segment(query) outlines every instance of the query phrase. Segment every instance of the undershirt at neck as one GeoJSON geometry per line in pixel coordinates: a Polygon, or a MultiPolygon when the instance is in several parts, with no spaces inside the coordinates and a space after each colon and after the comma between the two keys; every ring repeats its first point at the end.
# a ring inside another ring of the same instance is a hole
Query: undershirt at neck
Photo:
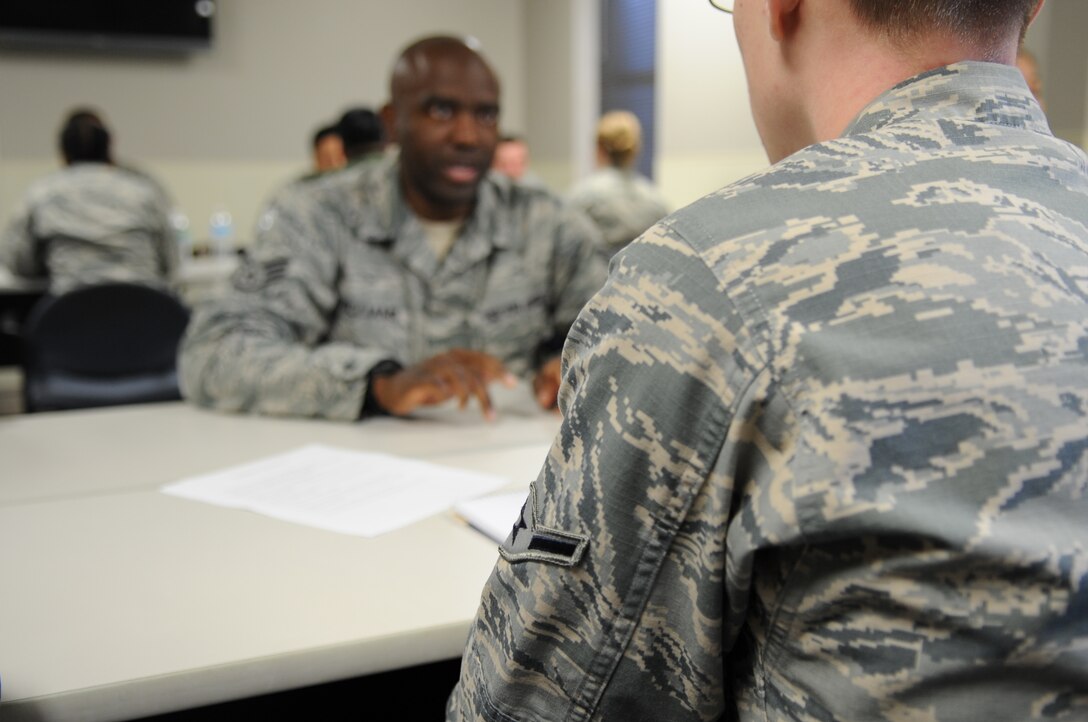
{"type": "Polygon", "coordinates": [[[449,221],[431,221],[419,218],[428,245],[441,263],[446,257],[462,227],[463,221],[459,220],[449,221]]]}

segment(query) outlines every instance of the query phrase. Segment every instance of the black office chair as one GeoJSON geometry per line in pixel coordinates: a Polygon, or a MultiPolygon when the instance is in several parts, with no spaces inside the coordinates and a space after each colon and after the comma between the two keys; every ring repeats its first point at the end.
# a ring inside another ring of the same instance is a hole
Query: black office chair
{"type": "Polygon", "coordinates": [[[81,288],[57,297],[45,297],[33,309],[24,328],[23,365],[24,375],[23,396],[27,412],[72,409],[180,399],[176,368],[177,347],[190,317],[188,310],[171,294],[145,286],[129,284],[105,284],[81,288]]]}

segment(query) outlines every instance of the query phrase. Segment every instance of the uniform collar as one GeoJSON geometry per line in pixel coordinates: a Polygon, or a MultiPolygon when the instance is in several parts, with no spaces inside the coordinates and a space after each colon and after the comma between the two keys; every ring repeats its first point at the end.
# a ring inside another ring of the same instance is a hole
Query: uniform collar
{"type": "Polygon", "coordinates": [[[962,121],[1027,129],[1048,135],[1052,134],[1045,115],[1016,67],[1002,64],[966,61],[928,71],[904,81],[884,93],[866,107],[844,131],[843,136],[872,132],[893,124],[917,121],[962,121]]]}

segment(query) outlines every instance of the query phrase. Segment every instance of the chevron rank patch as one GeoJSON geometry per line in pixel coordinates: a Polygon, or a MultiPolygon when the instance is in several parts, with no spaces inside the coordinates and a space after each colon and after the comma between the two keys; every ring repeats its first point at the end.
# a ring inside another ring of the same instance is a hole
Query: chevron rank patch
{"type": "Polygon", "coordinates": [[[535,504],[536,488],[533,483],[528,497],[510,533],[499,549],[501,556],[511,563],[530,561],[546,562],[568,567],[576,566],[582,557],[588,543],[587,536],[544,527],[537,524],[535,518],[535,504]]]}

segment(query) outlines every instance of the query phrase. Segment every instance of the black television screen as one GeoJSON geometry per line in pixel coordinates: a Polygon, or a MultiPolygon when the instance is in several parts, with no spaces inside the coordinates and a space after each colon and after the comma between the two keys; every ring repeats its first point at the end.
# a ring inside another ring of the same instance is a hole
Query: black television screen
{"type": "Polygon", "coordinates": [[[212,21],[216,8],[215,0],[0,0],[0,44],[8,47],[29,48],[61,48],[129,51],[134,50],[163,51],[183,51],[210,47],[212,35],[212,21]]]}

